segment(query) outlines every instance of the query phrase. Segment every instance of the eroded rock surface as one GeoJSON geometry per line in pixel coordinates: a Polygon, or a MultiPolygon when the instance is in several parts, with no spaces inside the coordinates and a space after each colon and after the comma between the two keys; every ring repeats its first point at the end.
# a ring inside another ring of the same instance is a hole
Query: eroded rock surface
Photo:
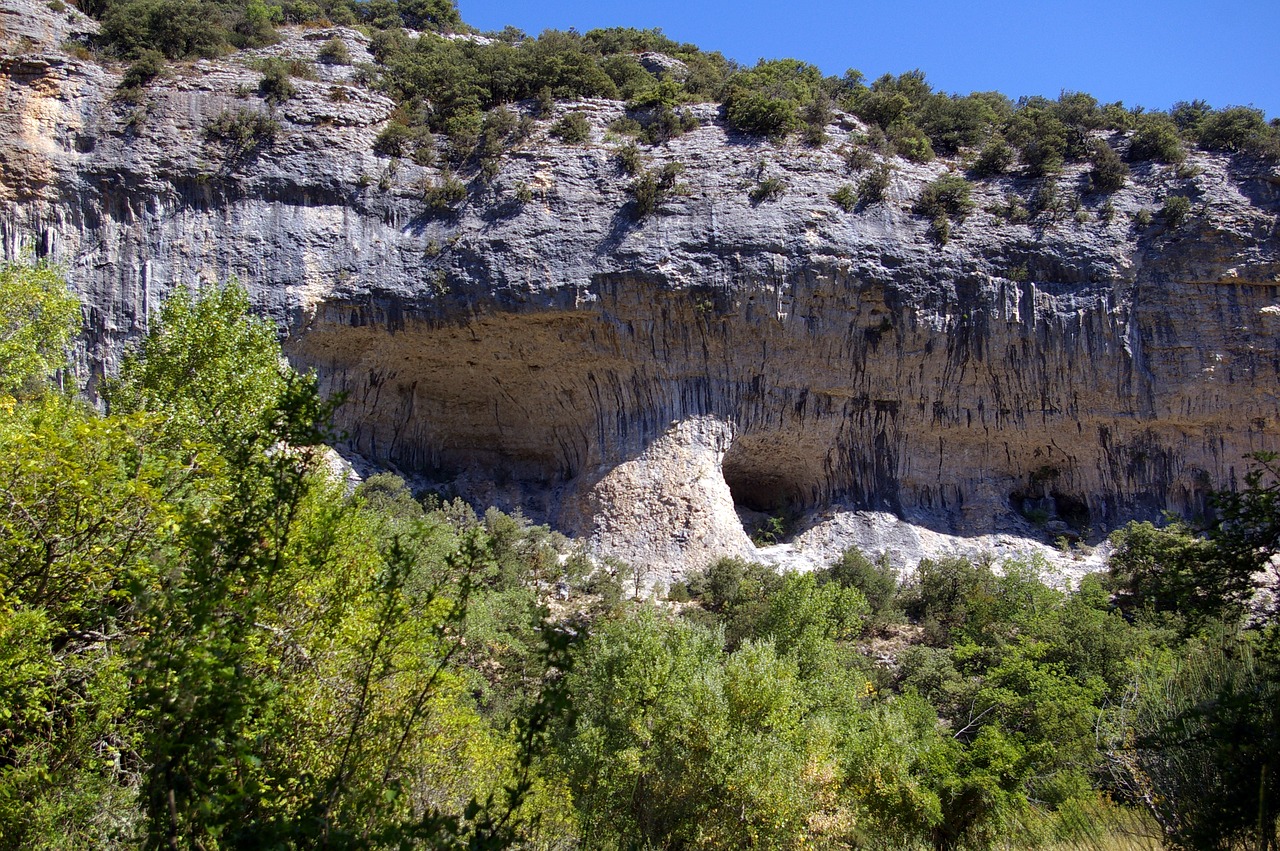
{"type": "MultiPolygon", "coordinates": [[[[1080,210],[1013,225],[991,210],[1034,185],[1009,178],[975,184],[976,211],[940,247],[910,205],[925,183],[959,164],[895,162],[887,200],[846,214],[829,198],[850,176],[838,151],[861,126],[839,115],[823,148],[773,144],[729,134],[711,104],[697,107],[698,128],[644,154],[647,167],[682,163],[681,188],[652,215],[638,220],[605,127],[625,106],[608,100],[558,105],[589,116],[593,142],[571,147],[550,139],[545,118],[489,182],[475,177],[455,215],[432,215],[422,197],[440,172],[373,153],[393,102],[358,85],[353,67],[325,65],[273,114],[281,129],[273,140],[234,151],[205,132],[226,111],[271,112],[257,95],[253,60],[267,53],[310,58],[335,34],[366,61],[365,37],[348,30],[298,31],[272,49],[179,67],[135,105],[112,98],[122,70],[74,58],[62,49],[93,23],[25,0],[0,0],[4,58],[0,62],[0,242],[7,258],[27,248],[65,264],[89,311],[81,360],[101,375],[175,283],[237,276],[286,335],[289,357],[348,399],[340,414],[351,449],[385,463],[472,485],[471,494],[511,504],[639,564],[660,580],[717,555],[753,553],[734,509],[792,513],[800,551],[858,538],[833,518],[877,510],[947,535],[1022,535],[1093,539],[1130,517],[1203,513],[1209,490],[1239,482],[1248,452],[1280,448],[1280,242],[1276,234],[1280,180],[1274,167],[1197,152],[1189,179],[1156,164],[1136,164],[1131,184],[1112,196],[1083,194],[1080,210]],[[1156,211],[1171,192],[1192,198],[1192,218],[1180,227],[1133,225],[1138,210],[1156,211]],[[748,193],[764,176],[784,181],[785,194],[755,205],[748,193]]],[[[1078,166],[1061,176],[1064,197],[1083,185],[1078,166]]]]}

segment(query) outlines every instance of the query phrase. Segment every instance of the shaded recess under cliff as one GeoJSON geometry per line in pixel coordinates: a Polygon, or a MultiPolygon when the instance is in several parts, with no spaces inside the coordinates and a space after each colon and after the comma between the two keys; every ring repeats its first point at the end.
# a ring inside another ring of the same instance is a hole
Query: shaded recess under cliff
{"type": "MultiPolygon", "coordinates": [[[[724,290],[673,288],[646,276],[598,275],[572,309],[534,312],[473,305],[464,319],[443,301],[414,312],[369,300],[325,303],[289,350],[296,363],[318,369],[328,392],[347,394],[340,420],[355,451],[402,466],[452,477],[472,471],[511,487],[532,513],[589,538],[609,513],[643,517],[681,489],[683,482],[597,493],[607,472],[633,462],[662,466],[671,453],[650,458],[655,442],[677,440],[684,455],[701,454],[717,469],[724,500],[756,511],[803,510],[831,504],[892,510],[958,535],[988,531],[1001,512],[1056,518],[1083,535],[1166,510],[1202,514],[1208,490],[1238,477],[1244,453],[1269,445],[1276,420],[1276,393],[1233,392],[1231,387],[1280,386],[1280,360],[1246,342],[1264,336],[1278,286],[1202,285],[1195,305],[1148,298],[1127,282],[1086,282],[1049,291],[1032,283],[993,279],[960,282],[928,306],[887,285],[863,283],[816,264],[778,284],[737,284],[724,290]],[[1161,336],[1174,325],[1191,328],[1230,374],[1180,382],[1186,351],[1161,336]]],[[[741,530],[721,518],[704,521],[725,528],[703,537],[687,517],[682,565],[742,548],[741,530]]]]}

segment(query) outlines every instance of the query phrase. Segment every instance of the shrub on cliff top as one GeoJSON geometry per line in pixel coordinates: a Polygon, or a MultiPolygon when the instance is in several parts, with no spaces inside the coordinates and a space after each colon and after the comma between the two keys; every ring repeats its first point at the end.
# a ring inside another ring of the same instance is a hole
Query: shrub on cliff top
{"type": "Polygon", "coordinates": [[[1124,186],[1129,176],[1129,168],[1109,145],[1100,140],[1095,140],[1091,147],[1090,157],[1093,167],[1089,175],[1090,186],[1094,191],[1108,193],[1117,191],[1124,186]]]}
{"type": "Polygon", "coordinates": [[[1248,107],[1231,107],[1205,115],[1197,126],[1197,138],[1200,145],[1206,149],[1240,153],[1247,153],[1272,159],[1280,157],[1280,132],[1274,126],[1268,125],[1261,110],[1248,107]]]}
{"type": "Polygon", "coordinates": [[[753,135],[781,138],[802,127],[802,113],[822,95],[823,78],[820,70],[812,65],[792,59],[762,61],[752,68],[741,71],[730,80],[724,101],[726,120],[735,130],[753,135]]]}
{"type": "Polygon", "coordinates": [[[1129,152],[1129,160],[1137,162],[1152,160],[1173,164],[1181,163],[1186,156],[1177,126],[1169,116],[1162,113],[1151,113],[1138,117],[1129,152]]]}

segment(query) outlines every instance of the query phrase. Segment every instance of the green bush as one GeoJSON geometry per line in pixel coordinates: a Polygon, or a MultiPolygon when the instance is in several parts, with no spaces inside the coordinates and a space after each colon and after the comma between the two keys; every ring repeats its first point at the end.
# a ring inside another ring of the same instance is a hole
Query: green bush
{"type": "Polygon", "coordinates": [[[1247,636],[1217,629],[1187,647],[1171,665],[1152,660],[1140,663],[1124,699],[1107,708],[1098,729],[1104,733],[1112,784],[1122,794],[1140,802],[1154,820],[1163,827],[1165,847],[1184,849],[1262,849],[1274,844],[1280,812],[1271,777],[1280,748],[1279,729],[1280,686],[1272,658],[1247,636]]]}
{"type": "Polygon", "coordinates": [[[1097,140],[1092,145],[1090,159],[1093,167],[1089,174],[1090,186],[1094,192],[1111,193],[1123,188],[1129,176],[1129,169],[1114,150],[1103,141],[1097,140]]]}
{"type": "Polygon", "coordinates": [[[1185,196],[1177,195],[1171,195],[1166,200],[1160,212],[1161,216],[1170,228],[1177,228],[1186,221],[1189,216],[1191,209],[1190,199],[1185,196]]]}
{"type": "Polygon", "coordinates": [[[786,193],[786,183],[778,177],[768,177],[760,180],[748,193],[750,199],[753,205],[776,200],[786,193]]]}
{"type": "MultiPolygon", "coordinates": [[[[629,100],[642,96],[653,88],[657,82],[654,76],[643,67],[631,54],[607,54],[600,60],[600,67],[616,86],[620,98],[629,100]]],[[[663,80],[677,89],[680,87],[672,80],[663,80]]]]}
{"type": "Polygon", "coordinates": [[[730,80],[724,100],[726,120],[733,129],[748,134],[779,139],[801,128],[806,111],[815,121],[821,109],[823,79],[818,69],[806,63],[788,59],[784,60],[762,60],[752,68],[741,71],[730,80]]]}
{"type": "Polygon", "coordinates": [[[457,207],[467,198],[467,187],[446,168],[435,181],[428,180],[423,185],[422,196],[428,213],[434,216],[448,216],[456,213],[457,207]]]}
{"type": "Polygon", "coordinates": [[[902,157],[916,163],[928,163],[934,159],[934,153],[930,140],[920,129],[910,125],[894,128],[892,135],[892,141],[895,152],[902,157]]]}
{"type": "Polygon", "coordinates": [[[263,77],[259,83],[258,88],[259,95],[270,105],[275,106],[280,104],[296,95],[296,88],[291,81],[292,69],[288,62],[277,59],[268,59],[263,64],[263,77]]]}
{"type": "Polygon", "coordinates": [[[730,94],[726,107],[726,116],[731,128],[747,134],[778,139],[785,137],[799,126],[797,103],[783,98],[771,97],[760,92],[739,90],[730,94]]]}
{"type": "Polygon", "coordinates": [[[944,215],[940,215],[933,218],[930,223],[927,233],[928,238],[941,246],[945,246],[950,240],[952,231],[952,227],[950,219],[944,215]]]}
{"type": "Polygon", "coordinates": [[[236,152],[244,153],[273,144],[281,130],[281,125],[271,116],[248,109],[241,108],[233,111],[223,111],[206,122],[203,128],[205,139],[223,143],[236,152]]]}
{"type": "Polygon", "coordinates": [[[610,121],[606,128],[611,132],[622,136],[635,138],[640,136],[644,128],[637,120],[629,116],[624,115],[610,121]]]}
{"type": "Polygon", "coordinates": [[[994,93],[977,93],[962,97],[939,94],[930,95],[914,112],[912,121],[929,139],[934,149],[943,155],[954,155],[963,149],[975,147],[989,138],[1013,108],[1006,99],[994,93]]]}
{"type": "Polygon", "coordinates": [[[856,208],[858,201],[858,189],[851,184],[844,184],[828,197],[845,212],[851,212],[856,208]]]}
{"type": "Polygon", "coordinates": [[[1003,129],[1003,135],[1018,151],[1030,177],[1041,177],[1057,174],[1066,162],[1080,159],[1087,154],[1086,132],[1097,124],[1087,102],[1067,95],[1067,101],[1054,102],[1040,97],[1026,98],[1003,129]]]}
{"type": "Polygon", "coordinates": [[[527,131],[522,122],[523,116],[519,117],[503,105],[491,110],[485,115],[481,124],[479,140],[475,147],[475,155],[484,179],[491,179],[499,173],[503,154],[527,131]]]}
{"type": "Polygon", "coordinates": [[[1036,216],[1047,214],[1051,217],[1055,217],[1064,210],[1065,205],[1063,200],[1058,182],[1055,178],[1050,177],[1041,180],[1032,197],[1028,208],[1031,215],[1036,216]]]}
{"type": "Polygon", "coordinates": [[[109,52],[126,59],[138,58],[147,50],[159,51],[172,60],[195,57],[213,58],[235,46],[258,46],[269,43],[275,38],[269,15],[263,19],[266,8],[259,2],[250,16],[250,6],[224,8],[211,0],[120,0],[104,4],[105,8],[99,14],[102,20],[101,39],[109,52]],[[239,35],[237,27],[252,33],[247,37],[239,35]]]}
{"type": "Polygon", "coordinates": [[[856,547],[849,547],[825,572],[826,576],[844,587],[857,589],[866,599],[870,614],[870,623],[882,625],[897,619],[902,613],[898,600],[898,573],[890,564],[887,553],[873,561],[856,547]]]}
{"type": "Polygon", "coordinates": [[[1130,131],[1135,129],[1139,111],[1131,110],[1125,107],[1122,102],[1118,101],[1113,103],[1107,104],[1102,107],[1102,126],[1106,129],[1116,131],[1130,131]]]}
{"type": "Polygon", "coordinates": [[[953,219],[958,222],[962,222],[972,210],[974,205],[971,199],[971,184],[960,175],[948,173],[941,176],[925,186],[913,206],[913,212],[935,219],[953,219]]]}
{"type": "MultiPolygon", "coordinates": [[[[668,78],[660,81],[656,80],[645,72],[650,82],[644,90],[633,96],[628,104],[628,110],[639,110],[658,107],[674,109],[686,101],[686,95],[682,87],[672,79],[668,78]]],[[[625,57],[633,62],[630,57],[625,57]]]]}
{"type": "Polygon", "coordinates": [[[480,142],[485,115],[478,110],[457,111],[443,122],[442,130],[448,141],[448,150],[453,161],[460,164],[472,156],[480,142]]]}
{"type": "Polygon", "coordinates": [[[1031,218],[1031,212],[1022,197],[1015,193],[1010,192],[1005,195],[1002,203],[992,205],[988,209],[992,214],[1014,224],[1022,224],[1028,222],[1031,218]]]}
{"type": "Polygon", "coordinates": [[[825,93],[820,92],[802,108],[803,127],[802,136],[805,143],[813,147],[818,147],[825,143],[827,137],[825,129],[832,117],[831,103],[825,93]]]}
{"type": "Polygon", "coordinates": [[[622,172],[627,175],[634,176],[640,173],[643,167],[640,151],[636,145],[629,144],[615,150],[615,157],[622,172]]]}
{"type": "Polygon", "coordinates": [[[937,560],[925,559],[919,563],[914,579],[902,589],[902,598],[906,614],[923,626],[932,643],[944,645],[951,642],[953,634],[979,632],[993,621],[999,591],[997,578],[987,562],[975,563],[964,557],[949,557],[937,560]]]}
{"type": "Polygon", "coordinates": [[[640,120],[630,119],[638,128],[635,134],[647,144],[652,145],[662,144],[680,136],[698,126],[698,121],[694,113],[686,109],[677,110],[666,104],[638,107],[635,111],[640,120]]]}
{"type": "Polygon", "coordinates": [[[413,30],[439,32],[453,32],[465,28],[454,0],[393,0],[384,11],[369,9],[376,14],[394,14],[402,25],[413,30]]]}
{"type": "Polygon", "coordinates": [[[677,189],[677,177],[683,170],[683,165],[675,161],[664,164],[659,170],[645,169],[640,172],[628,188],[633,198],[633,211],[636,218],[642,218],[656,211],[677,189]]]}
{"type": "Polygon", "coordinates": [[[351,65],[351,54],[344,41],[337,37],[333,37],[322,45],[317,55],[317,60],[323,64],[334,65],[351,65]]]}
{"type": "Polygon", "coordinates": [[[858,198],[866,204],[875,204],[883,201],[890,183],[891,167],[886,163],[881,163],[866,174],[858,186],[858,198]]]}
{"type": "Polygon", "coordinates": [[[1262,111],[1248,107],[1231,107],[1206,114],[1199,122],[1197,128],[1197,142],[1206,149],[1251,154],[1273,159],[1280,156],[1280,132],[1268,124],[1262,111]]]}
{"type": "Polygon", "coordinates": [[[423,127],[411,127],[393,119],[376,137],[373,146],[374,152],[383,156],[395,158],[409,156],[421,165],[429,166],[434,157],[434,136],[423,127]]]}
{"type": "Polygon", "coordinates": [[[137,59],[132,62],[122,77],[119,89],[124,90],[140,90],[165,72],[165,58],[163,54],[155,50],[147,49],[140,52],[137,59]]]}
{"type": "Polygon", "coordinates": [[[1179,132],[1193,139],[1197,136],[1201,122],[1214,111],[1206,101],[1197,99],[1189,102],[1185,101],[1176,102],[1170,112],[1169,116],[1176,126],[1179,132]]]}
{"type": "Polygon", "coordinates": [[[1181,163],[1186,156],[1177,126],[1170,117],[1162,113],[1149,113],[1138,117],[1128,156],[1130,160],[1138,162],[1152,160],[1173,164],[1181,163]]]}
{"type": "Polygon", "coordinates": [[[997,176],[1006,173],[1015,160],[1016,155],[1013,149],[1001,138],[996,138],[987,143],[982,149],[972,167],[971,171],[975,177],[982,178],[997,176]]]}
{"type": "Polygon", "coordinates": [[[1148,522],[1131,522],[1109,536],[1114,550],[1108,560],[1108,582],[1117,606],[1130,618],[1150,618],[1176,615],[1197,623],[1221,617],[1229,610],[1238,613],[1240,602],[1238,589],[1231,593],[1226,585],[1214,579],[1220,572],[1213,569],[1215,551],[1210,542],[1185,524],[1178,521],[1160,529],[1148,522]]]}
{"type": "Polygon", "coordinates": [[[550,131],[551,135],[570,145],[578,145],[589,141],[591,137],[591,129],[590,124],[584,115],[579,112],[569,112],[554,124],[550,131]]]}
{"type": "Polygon", "coordinates": [[[872,167],[876,162],[875,158],[869,150],[853,142],[842,153],[843,158],[846,168],[851,172],[863,171],[872,167]]]}

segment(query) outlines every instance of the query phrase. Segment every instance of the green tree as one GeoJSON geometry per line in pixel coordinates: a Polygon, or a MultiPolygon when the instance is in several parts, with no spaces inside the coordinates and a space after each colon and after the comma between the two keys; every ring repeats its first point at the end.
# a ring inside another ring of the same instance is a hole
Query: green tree
{"type": "Polygon", "coordinates": [[[667,620],[646,607],[622,619],[604,624],[589,641],[570,679],[569,691],[578,713],[574,724],[565,730],[561,752],[579,809],[585,843],[601,847],[792,847],[806,831],[807,816],[820,804],[824,772],[807,770],[826,760],[821,738],[805,722],[806,702],[795,665],[766,642],[746,642],[728,658],[722,654],[723,635],[690,624],[667,620]]]}
{"type": "Polygon", "coordinates": [[[882,625],[902,615],[897,601],[898,591],[897,572],[889,562],[888,554],[884,553],[874,561],[870,559],[856,547],[850,547],[827,569],[827,575],[841,586],[858,589],[866,598],[870,616],[869,623],[882,625]]]}
{"type": "Polygon", "coordinates": [[[1186,154],[1178,132],[1178,127],[1168,115],[1156,112],[1139,116],[1129,151],[1129,159],[1138,162],[1152,160],[1173,164],[1181,163],[1185,160],[1186,154]]]}
{"type": "Polygon", "coordinates": [[[823,80],[819,70],[812,65],[789,59],[785,60],[762,60],[752,68],[741,71],[730,79],[724,101],[727,121],[735,130],[754,135],[781,138],[801,128],[803,108],[820,98],[823,80]]]}
{"type": "Polygon", "coordinates": [[[166,419],[166,432],[176,439],[208,442],[220,448],[228,457],[264,450],[283,437],[279,430],[297,425],[283,420],[283,410],[310,393],[304,380],[282,362],[274,325],[249,313],[248,293],[235,282],[223,286],[209,285],[195,292],[179,285],[165,301],[151,331],[138,346],[125,354],[118,378],[104,382],[103,395],[111,412],[150,411],[166,419]]]}
{"type": "MultiPolygon", "coordinates": [[[[1251,594],[1254,575],[1261,573],[1280,551],[1280,466],[1277,454],[1263,452],[1252,455],[1253,467],[1247,472],[1242,490],[1219,492],[1214,499],[1220,520],[1210,531],[1216,563],[1221,565],[1221,572],[1213,586],[1229,611],[1238,611],[1238,606],[1251,594]]],[[[1280,614],[1280,601],[1269,612],[1272,625],[1276,623],[1280,614]]]]}
{"type": "Polygon", "coordinates": [[[37,392],[54,371],[65,366],[71,339],[78,329],[80,314],[79,302],[67,290],[65,283],[58,269],[43,263],[32,265],[4,263],[0,265],[0,393],[23,395],[37,392]]]}
{"type": "Polygon", "coordinates": [[[1166,847],[1191,851],[1276,848],[1279,842],[1280,796],[1276,792],[1274,773],[1280,753],[1280,690],[1274,665],[1260,659],[1250,640],[1227,631],[1188,646],[1171,668],[1152,662],[1134,677],[1128,690],[1108,710],[1103,727],[1110,771],[1119,790],[1146,809],[1158,824],[1166,847]]]}

